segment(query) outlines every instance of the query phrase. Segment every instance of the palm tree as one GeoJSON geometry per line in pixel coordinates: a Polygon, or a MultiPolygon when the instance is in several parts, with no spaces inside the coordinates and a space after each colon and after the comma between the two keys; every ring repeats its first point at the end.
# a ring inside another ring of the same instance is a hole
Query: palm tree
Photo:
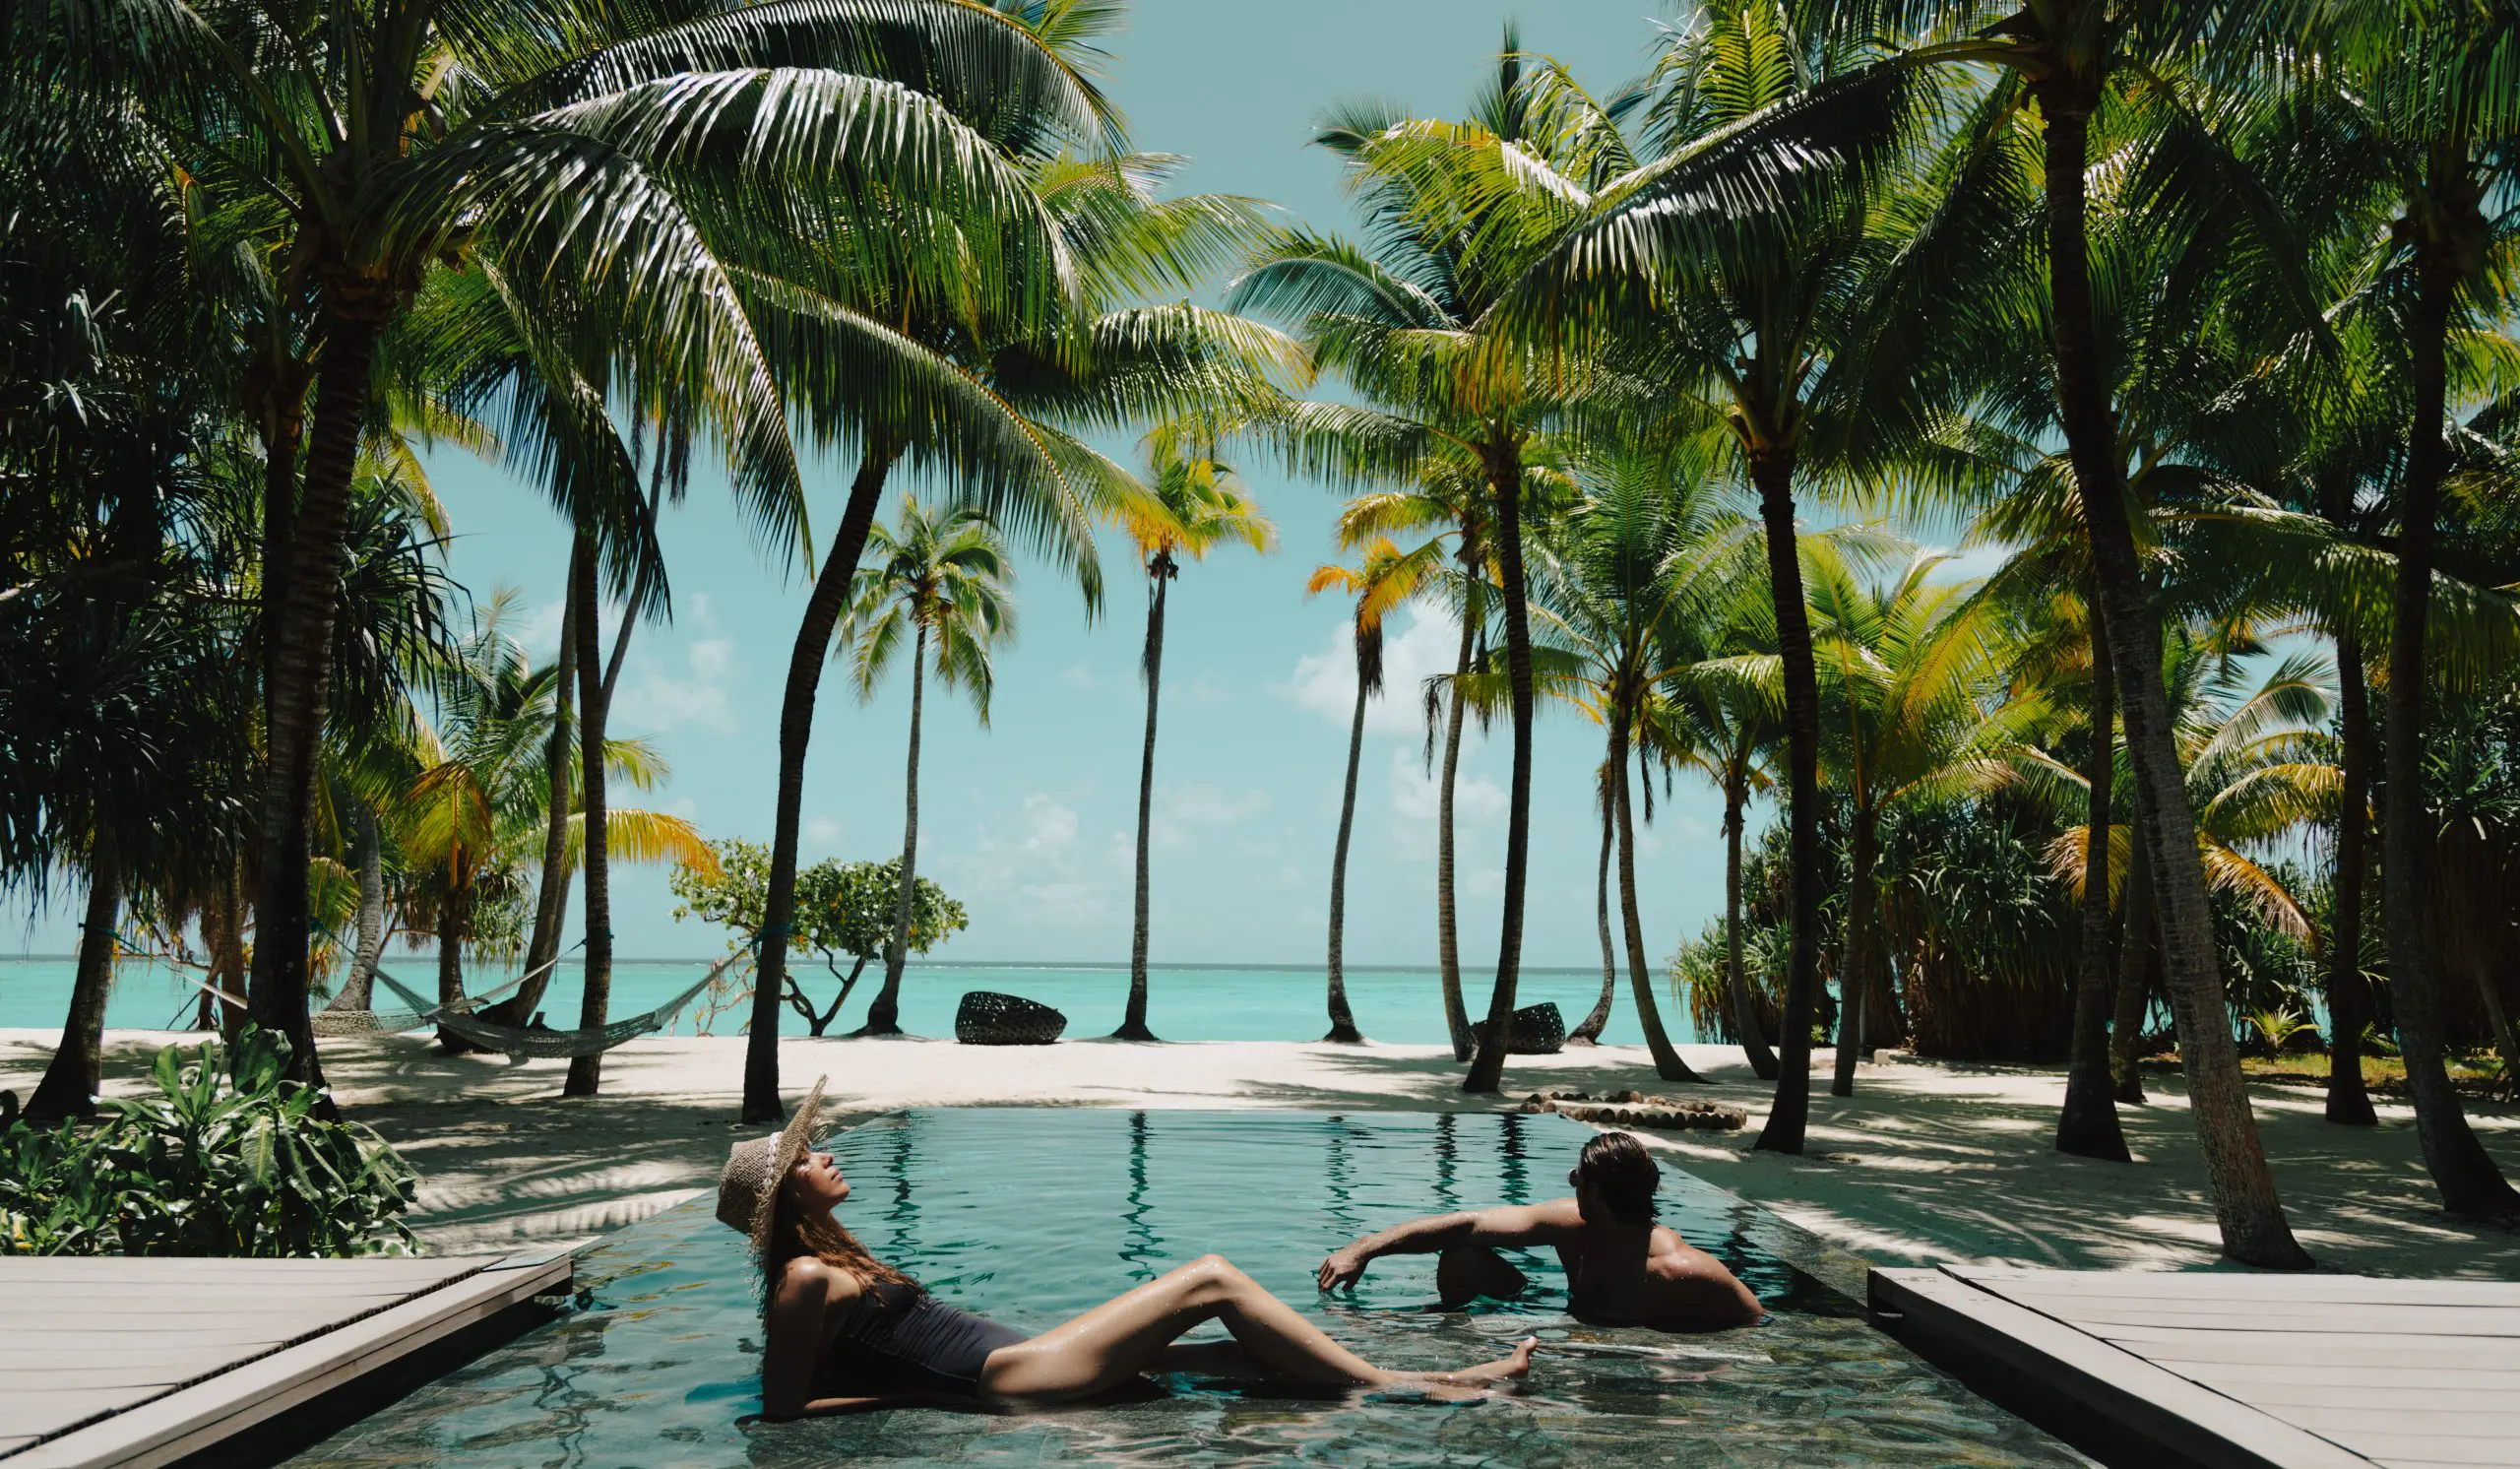
{"type": "MultiPolygon", "coordinates": [[[[909,189],[1009,219],[1027,219],[1027,193],[954,109],[1003,109],[1010,92],[1085,135],[1101,125],[1096,97],[1018,28],[984,6],[928,0],[887,7],[771,4],[727,12],[571,9],[556,27],[541,17],[455,15],[445,4],[360,0],[302,30],[259,7],[221,3],[178,13],[125,5],[59,34],[57,74],[100,96],[130,97],[157,121],[179,167],[205,174],[238,158],[265,161],[272,256],[288,261],[287,295],[313,295],[312,339],[321,343],[303,463],[269,613],[268,768],[262,806],[253,1007],[265,1026],[289,1037],[300,1076],[314,1064],[307,1020],[307,815],[326,702],[346,511],[382,339],[441,260],[517,260],[513,279],[588,358],[617,364],[613,395],[677,445],[704,423],[751,452],[734,487],[774,534],[795,524],[797,478],[782,409],[704,216],[722,240],[735,219],[776,220],[801,199],[842,211],[870,188],[909,189]],[[897,68],[880,81],[864,70],[877,57],[897,68]]],[[[1038,229],[1003,254],[1034,254],[1038,229]]],[[[276,472],[292,459],[266,445],[276,472]]]]}
{"type": "Polygon", "coordinates": [[[937,512],[905,495],[897,528],[873,527],[839,636],[850,651],[853,682],[861,699],[871,700],[876,684],[902,651],[908,634],[912,687],[906,781],[904,845],[884,981],[858,1036],[900,1035],[897,1000],[912,939],[918,820],[918,783],[924,680],[931,646],[939,683],[967,691],[985,729],[993,683],[992,650],[1014,634],[1015,611],[1010,590],[1013,574],[1005,544],[985,511],[967,506],[937,512]]]}
{"type": "MultiPolygon", "coordinates": [[[[1438,698],[1441,702],[1443,729],[1438,784],[1436,886],[1439,982],[1448,1035],[1458,1063],[1471,1060],[1475,1042],[1462,990],[1456,916],[1455,849],[1457,781],[1465,715],[1464,691],[1475,664],[1481,656],[1480,639],[1496,572],[1485,533],[1485,486],[1476,464],[1437,457],[1422,467],[1412,485],[1367,493],[1352,498],[1340,513],[1340,545],[1353,550],[1384,536],[1423,534],[1453,543],[1453,574],[1444,578],[1458,625],[1458,651],[1451,680],[1430,691],[1427,709],[1430,756],[1438,698]]],[[[1606,896],[1603,921],[1606,973],[1609,966],[1606,896]]]]}
{"type": "Polygon", "coordinates": [[[1483,492],[1484,536],[1495,558],[1513,738],[1497,978],[1463,1089],[1476,1094],[1499,1090],[1519,973],[1529,856],[1534,671],[1525,566],[1526,467],[1549,457],[1544,436],[1603,387],[1498,336],[1488,319],[1506,287],[1577,221],[1609,161],[1599,150],[1599,130],[1531,110],[1518,46],[1509,31],[1496,70],[1467,122],[1413,119],[1374,105],[1345,109],[1327,119],[1315,137],[1349,167],[1351,187],[1363,197],[1372,246],[1293,230],[1260,257],[1230,290],[1228,303],[1295,321],[1316,361],[1344,375],[1368,406],[1305,404],[1276,425],[1297,469],[1352,480],[1419,481],[1431,465],[1473,466],[1483,492]]]}
{"type": "MultiPolygon", "coordinates": [[[[1013,108],[995,119],[1058,249],[976,301],[954,282],[863,271],[850,259],[787,259],[756,282],[757,307],[820,436],[858,448],[859,468],[792,646],[782,715],[780,777],[764,932],[792,929],[804,765],[821,664],[889,475],[899,463],[932,462],[952,473],[958,493],[990,512],[1001,529],[1040,546],[1072,571],[1095,609],[1101,586],[1090,522],[1127,497],[1128,476],[1071,434],[1203,413],[1235,419],[1277,400],[1306,369],[1292,342],[1248,323],[1188,305],[1145,307],[1134,302],[1154,287],[1188,287],[1259,233],[1259,207],[1231,196],[1154,197],[1178,160],[1136,154],[1080,160],[1058,151],[1040,116],[1013,108]]],[[[777,1118],[777,1024],[788,952],[770,942],[758,973],[746,1063],[745,1117],[777,1118]]],[[[937,259],[994,258],[1004,249],[1002,227],[971,228],[913,190],[887,198],[891,229],[914,238],[950,237],[937,259]]],[[[1084,49],[1117,12],[1062,9],[1033,13],[1053,55],[1084,49]]]]}
{"type": "Polygon", "coordinates": [[[1149,471],[1134,492],[1121,501],[1118,514],[1149,577],[1149,602],[1141,664],[1147,698],[1137,808],[1130,989],[1123,1019],[1113,1038],[1134,1041],[1155,1041],[1147,1021],[1150,913],[1150,848],[1154,774],[1168,584],[1178,576],[1182,560],[1202,561],[1213,548],[1238,543],[1264,554],[1276,547],[1276,528],[1245,493],[1233,469],[1215,458],[1212,447],[1187,448],[1173,433],[1159,431],[1148,439],[1149,471]]]}
{"type": "Polygon", "coordinates": [[[1721,583],[1723,565],[1749,543],[1736,519],[1717,509],[1711,487],[1685,459],[1631,447],[1603,454],[1579,474],[1582,501],[1544,541],[1538,603],[1548,622],[1544,653],[1549,684],[1602,724],[1607,742],[1601,775],[1606,816],[1614,831],[1619,912],[1633,998],[1658,1076],[1670,1081],[1702,1081],[1670,1044],[1660,1020],[1644,940],[1635,876],[1635,818],[1628,770],[1631,754],[1642,760],[1660,748],[1670,754],[1663,688],[1675,672],[1674,648],[1685,643],[1690,601],[1705,584],[1721,583]]]}
{"type": "Polygon", "coordinates": [[[1823,693],[1838,724],[1823,744],[1824,773],[1846,798],[1851,874],[1833,1094],[1852,1096],[1857,1060],[1869,1047],[1874,998],[1895,998],[1881,964],[1876,868],[1882,823],[1906,804],[1961,789],[1968,775],[1984,770],[2026,723],[2045,711],[2019,703],[1986,712],[1988,676],[1995,653],[1993,620],[1970,585],[1933,581],[1942,556],[1915,554],[1898,574],[1878,586],[1864,579],[1831,540],[1813,539],[1803,553],[1823,693]]]}
{"type": "Polygon", "coordinates": [[[1305,584],[1307,597],[1334,590],[1355,599],[1351,632],[1357,687],[1351,728],[1341,812],[1332,865],[1327,954],[1329,1031],[1324,1041],[1351,1045],[1363,1042],[1347,999],[1343,958],[1346,881],[1367,704],[1383,687],[1383,622],[1392,610],[1414,598],[1436,573],[1440,543],[1432,539],[1405,554],[1390,541],[1378,538],[1364,545],[1360,565],[1353,568],[1334,564],[1319,566],[1305,584]]]}

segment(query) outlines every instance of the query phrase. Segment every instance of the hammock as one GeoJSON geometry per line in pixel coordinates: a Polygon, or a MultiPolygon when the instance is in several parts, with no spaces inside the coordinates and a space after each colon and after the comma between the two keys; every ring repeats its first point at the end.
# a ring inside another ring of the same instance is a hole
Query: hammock
{"type": "MultiPolygon", "coordinates": [[[[320,1037],[345,1037],[371,1034],[396,1034],[423,1028],[433,1022],[435,1007],[392,1010],[320,1010],[311,1015],[312,1033],[320,1037]]],[[[530,976],[521,976],[475,995],[461,997],[444,1008],[457,1013],[471,1011],[522,986],[530,976]]],[[[403,995],[408,1005],[418,1003],[409,990],[395,984],[396,990],[403,995]]]]}
{"type": "Polygon", "coordinates": [[[465,1012],[478,999],[463,1002],[464,1006],[433,1006],[379,969],[375,978],[389,987],[402,1001],[417,1010],[420,1023],[438,1025],[477,1048],[511,1055],[546,1058],[573,1058],[600,1054],[638,1037],[662,1030],[691,1001],[716,983],[726,967],[742,955],[738,952],[717,961],[702,980],[655,1010],[600,1027],[564,1032],[504,1026],[476,1019],[465,1012]]]}

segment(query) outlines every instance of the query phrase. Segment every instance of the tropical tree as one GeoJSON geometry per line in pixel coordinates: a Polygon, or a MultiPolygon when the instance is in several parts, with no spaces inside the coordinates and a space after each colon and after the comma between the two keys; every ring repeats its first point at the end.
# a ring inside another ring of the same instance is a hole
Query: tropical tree
{"type": "Polygon", "coordinates": [[[938,512],[905,495],[897,529],[877,526],[868,537],[867,563],[858,570],[841,635],[851,665],[851,680],[861,699],[871,700],[877,683],[909,644],[911,710],[905,789],[905,833],[884,981],[858,1035],[898,1035],[899,990],[912,942],[916,895],[915,863],[918,829],[918,779],[924,683],[931,653],[938,682],[967,692],[983,727],[988,723],[995,647],[1014,636],[1015,610],[1011,593],[1013,574],[1005,544],[985,511],[967,506],[938,512]]]}
{"type": "MultiPolygon", "coordinates": [[[[817,1037],[822,1036],[844,1007],[867,964],[893,943],[901,879],[899,859],[876,862],[822,862],[797,873],[796,926],[788,946],[793,953],[817,952],[840,986],[830,1003],[818,1007],[807,995],[793,971],[787,972],[784,999],[817,1037]],[[836,961],[844,954],[851,957],[850,969],[843,975],[836,961]]],[[[668,877],[670,889],[680,901],[672,916],[677,920],[695,917],[734,929],[738,949],[757,950],[768,886],[769,848],[740,838],[710,842],[715,868],[679,863],[668,877]]],[[[909,951],[922,954],[969,926],[965,908],[929,879],[917,878],[909,951]]]]}
{"type": "MultiPolygon", "coordinates": [[[[1469,675],[1484,655],[1482,640],[1494,599],[1495,567],[1485,531],[1488,496],[1478,465],[1462,458],[1430,458],[1408,486],[1358,494],[1343,507],[1338,528],[1341,546],[1354,550],[1383,537],[1423,535],[1451,542],[1452,571],[1437,583],[1444,590],[1458,629],[1458,649],[1451,680],[1429,685],[1426,708],[1430,761],[1439,708],[1443,729],[1437,782],[1436,897],[1439,982],[1448,1035],[1458,1063],[1471,1060],[1475,1043],[1462,989],[1456,909],[1456,797],[1469,675]]],[[[1605,895],[1603,924],[1606,972],[1611,967],[1605,895]]]]}
{"type": "Polygon", "coordinates": [[[176,167],[204,176],[249,159],[265,195],[269,254],[287,263],[281,298],[306,301],[317,354],[301,472],[293,444],[265,444],[274,472],[296,471],[283,554],[267,556],[267,765],[260,833],[253,1004],[258,1020],[288,1039],[292,1069],[304,1077],[315,1065],[306,1010],[308,816],[326,703],[346,507],[382,342],[429,274],[478,259],[519,264],[508,278],[589,363],[612,363],[608,393],[675,447],[706,427],[746,450],[734,488],[775,533],[795,524],[797,475],[763,351],[706,224],[776,218],[800,197],[835,215],[875,189],[908,190],[1010,218],[1026,218],[1026,190],[955,110],[1002,109],[1014,97],[1088,132],[1098,124],[1095,97],[1014,24],[978,4],[918,0],[907,5],[767,5],[734,11],[569,9],[563,17],[463,12],[442,4],[358,3],[291,16],[226,3],[175,13],[124,6],[35,36],[66,86],[146,108],[176,167]]]}
{"type": "Polygon", "coordinates": [[[1263,252],[1229,291],[1228,304],[1294,322],[1319,366],[1342,374],[1365,405],[1305,404],[1274,424],[1297,470],[1353,481],[1424,482],[1427,474],[1474,472],[1483,492],[1481,543],[1493,549],[1512,734],[1498,972],[1464,1088],[1477,1094],[1498,1091],[1515,1004],[1528,875],[1534,677],[1523,532],[1529,468],[1552,458],[1544,436],[1607,387],[1522,351],[1493,330],[1489,313],[1521,274],[1583,217],[1592,189],[1612,164],[1589,119],[1536,112],[1524,84],[1524,60],[1510,31],[1495,71],[1464,122],[1411,118],[1374,104],[1344,109],[1326,119],[1314,140],[1339,156],[1364,208],[1370,247],[1298,229],[1263,252]]]}
{"type": "Polygon", "coordinates": [[[1138,795],[1130,985],[1123,1020],[1113,1037],[1133,1041],[1155,1041],[1148,1024],[1151,833],[1154,773],[1168,591],[1184,560],[1197,561],[1222,544],[1239,543],[1264,554],[1277,546],[1276,529],[1244,490],[1233,469],[1215,458],[1213,446],[1185,444],[1174,432],[1160,431],[1148,437],[1148,474],[1119,503],[1118,514],[1149,577],[1149,600],[1141,666],[1148,696],[1138,795]]]}
{"type": "Polygon", "coordinates": [[[1327,1004],[1330,1026],[1325,1042],[1352,1044],[1363,1042],[1347,998],[1344,974],[1344,933],[1346,877],[1354,813],[1367,705],[1383,688],[1383,621],[1393,610],[1412,600],[1437,571],[1441,543],[1432,540],[1406,553],[1388,540],[1378,539],[1364,545],[1359,566],[1322,565],[1306,581],[1307,597],[1334,590],[1354,599],[1351,643],[1355,665],[1356,693],[1351,727],[1340,819],[1332,863],[1327,951],[1327,1004]]]}

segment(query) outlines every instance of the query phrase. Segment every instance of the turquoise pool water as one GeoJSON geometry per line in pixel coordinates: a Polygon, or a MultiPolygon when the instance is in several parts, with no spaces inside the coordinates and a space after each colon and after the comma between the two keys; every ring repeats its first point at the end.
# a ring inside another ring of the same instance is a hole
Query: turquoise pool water
{"type": "Polygon", "coordinates": [[[580,1259],[580,1308],[405,1398],[290,1461],[298,1466],[753,1466],[1098,1463],[1565,1466],[1682,1465],[2066,1465],[2084,1462],[2038,1431],[1982,1400],[1866,1325],[1852,1307],[1750,1241],[1771,1221],[1721,1190],[1667,1170],[1666,1221],[1724,1256],[1774,1309],[1766,1325],[1702,1338],[1586,1327],[1568,1317],[1554,1258],[1524,1261],[1537,1284],[1527,1300],[1462,1313],[1433,1310],[1431,1259],[1379,1261],[1353,1299],[1317,1296],[1311,1271],[1336,1244],[1418,1212],[1558,1193],[1587,1130],[1552,1117],[963,1109],[897,1113],[833,1137],[831,1145],[855,1187],[843,1216],[867,1244],[949,1300],[1037,1330],[1211,1249],[1225,1253],[1373,1361],[1403,1369],[1452,1366],[1496,1356],[1518,1335],[1539,1333],[1545,1349],[1523,1393],[1465,1406],[1309,1401],[1177,1382],[1159,1400],[1020,1416],[914,1410],[788,1424],[745,1422],[757,1407],[758,1314],[744,1245],[697,1200],[615,1235],[580,1259]]]}
{"type": "MultiPolygon", "coordinates": [[[[1317,1040],[1327,1030],[1324,975],[1316,968],[1157,968],[1150,976],[1151,1021],[1165,1040],[1317,1040]]],[[[1129,983],[1126,967],[1021,965],[914,965],[904,978],[903,1024],[915,1035],[950,1036],[959,996],[973,989],[1013,992],[1053,1005],[1068,1015],[1070,1037],[1106,1036],[1120,1021],[1129,983]]],[[[1375,1041],[1438,1045],[1446,1039],[1436,970],[1365,970],[1348,976],[1351,1000],[1362,1030],[1375,1041]]],[[[68,959],[0,959],[0,1027],[60,1027],[65,1013],[75,965],[68,959]]],[[[135,961],[124,965],[109,999],[107,1025],[148,1029],[188,1023],[196,990],[162,967],[135,961]]],[[[636,959],[616,964],[611,1002],[613,1018],[653,1009],[704,975],[706,962],[636,959]]],[[[1517,989],[1522,1003],[1555,1001],[1571,1027],[1588,1012],[1601,991],[1599,971],[1525,970],[1517,989]]],[[[543,1003],[548,1024],[564,1029],[577,1024],[583,972],[563,963],[543,1003]]],[[[403,983],[424,994],[434,994],[434,958],[396,951],[385,966],[403,983]]],[[[871,966],[830,1033],[840,1035],[859,1023],[881,983],[880,967],[871,966]]],[[[1623,982],[1605,1038],[1609,1044],[1642,1044],[1641,1031],[1623,982]]],[[[838,992],[839,981],[815,962],[800,970],[807,991],[819,1006],[838,992]]],[[[1664,1003],[1664,1021],[1677,1043],[1694,1040],[1686,1008],[1664,1003]]],[[[485,966],[468,972],[468,983],[476,992],[510,978],[516,970],[485,966]]],[[[1492,972],[1464,975],[1474,1011],[1482,1017],[1492,972]]],[[[736,1034],[748,1012],[738,1009],[714,1021],[716,1034],[736,1034]]],[[[805,1035],[805,1023],[783,1008],[782,1034],[805,1035]]],[[[687,1013],[672,1033],[693,1034],[700,1017],[687,1013]]]]}

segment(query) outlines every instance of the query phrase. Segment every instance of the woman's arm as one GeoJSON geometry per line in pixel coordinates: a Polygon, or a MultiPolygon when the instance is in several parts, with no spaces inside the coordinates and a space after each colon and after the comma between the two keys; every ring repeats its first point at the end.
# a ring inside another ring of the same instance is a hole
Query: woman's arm
{"type": "Polygon", "coordinates": [[[854,1277],[809,1257],[789,1261],[774,1289],[767,1312],[762,1370],[762,1416],[771,1420],[789,1419],[819,1412],[854,1412],[852,1407],[824,1407],[828,1404],[874,1404],[876,1399],[834,1398],[810,1399],[813,1376],[822,1351],[829,1311],[853,1300],[858,1288],[854,1277]]]}
{"type": "Polygon", "coordinates": [[[1355,1283],[1371,1260],[1389,1254],[1439,1252],[1459,1244],[1511,1247],[1552,1243],[1568,1229],[1582,1226],[1571,1200],[1558,1200],[1539,1205],[1501,1207],[1418,1218],[1361,1239],[1327,1257],[1318,1271],[1317,1285],[1325,1291],[1355,1283]]]}

